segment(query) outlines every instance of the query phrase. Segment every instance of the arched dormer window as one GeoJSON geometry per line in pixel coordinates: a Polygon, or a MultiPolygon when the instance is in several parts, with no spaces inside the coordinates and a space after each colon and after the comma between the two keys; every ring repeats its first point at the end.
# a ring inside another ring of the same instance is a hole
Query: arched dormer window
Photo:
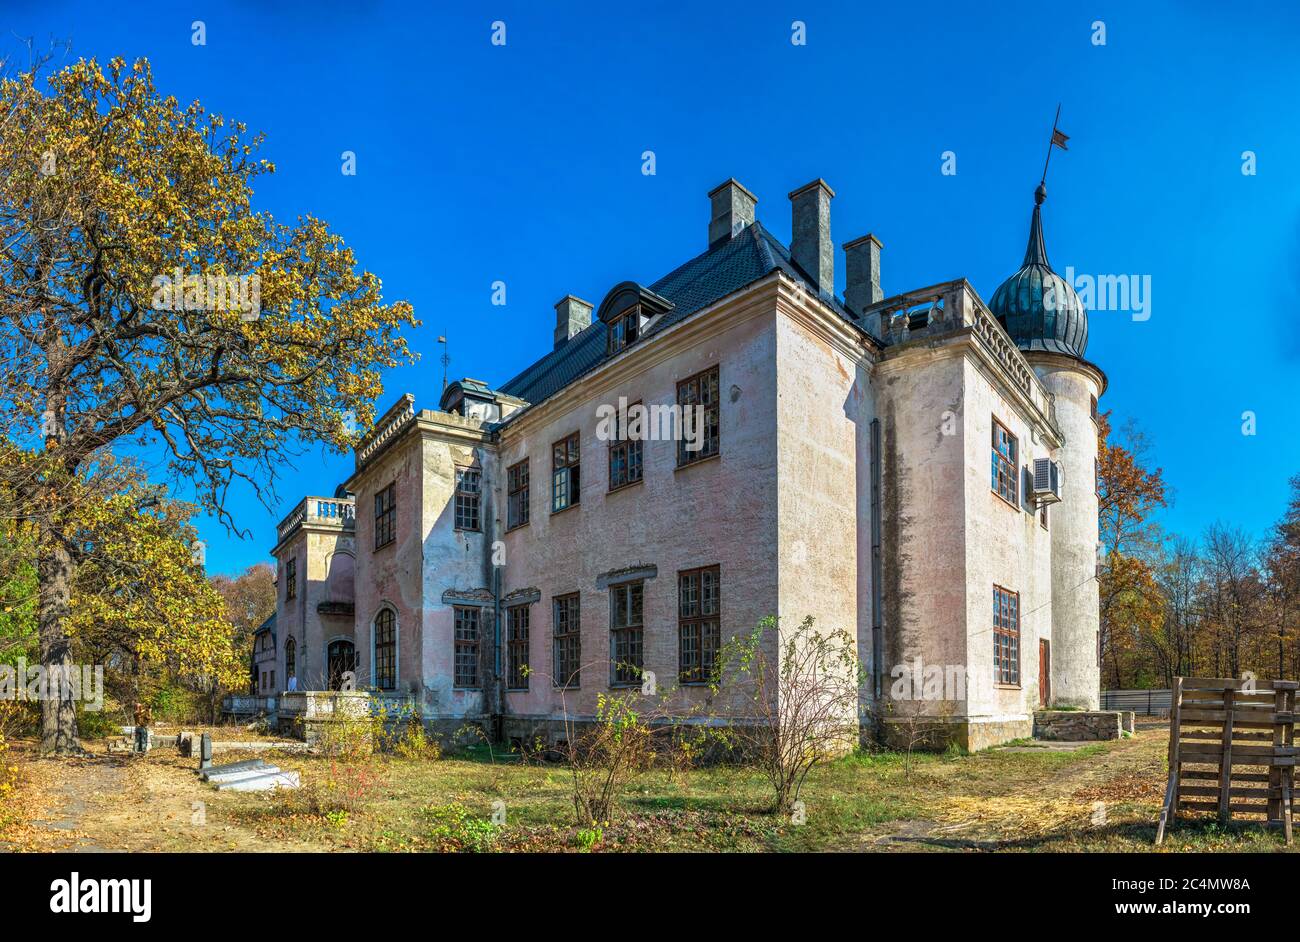
{"type": "Polygon", "coordinates": [[[636,283],[628,281],[620,284],[609,292],[599,308],[598,317],[607,327],[607,354],[612,356],[624,350],[642,336],[645,330],[655,318],[673,308],[673,303],[636,283]]]}
{"type": "Polygon", "coordinates": [[[376,687],[382,690],[395,690],[397,685],[397,629],[395,612],[390,608],[384,608],[377,615],[374,622],[374,682],[376,687]]]}

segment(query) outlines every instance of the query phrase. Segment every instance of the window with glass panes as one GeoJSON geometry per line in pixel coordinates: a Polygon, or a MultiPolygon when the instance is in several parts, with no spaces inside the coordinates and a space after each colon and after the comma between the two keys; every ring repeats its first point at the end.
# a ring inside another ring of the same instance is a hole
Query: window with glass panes
{"type": "Polygon", "coordinates": [[[1010,685],[1020,685],[1020,651],[1019,594],[995,585],[993,591],[994,653],[995,682],[1010,685]]]}
{"type": "Polygon", "coordinates": [[[465,468],[456,468],[455,517],[454,528],[458,530],[473,531],[480,531],[480,513],[481,475],[479,470],[465,468]]]}
{"type": "Polygon", "coordinates": [[[630,311],[620,315],[609,323],[607,330],[607,352],[612,355],[617,353],[636,341],[639,333],[640,321],[640,306],[634,306],[630,311]]]}
{"type": "Polygon", "coordinates": [[[553,682],[556,687],[577,687],[580,683],[581,642],[580,637],[580,603],[578,593],[553,598],[553,623],[555,672],[553,682]]]}
{"type": "Polygon", "coordinates": [[[527,459],[509,467],[507,474],[508,509],[507,522],[508,529],[526,525],[529,521],[529,467],[527,459]]]}
{"type": "Polygon", "coordinates": [[[575,433],[565,439],[553,445],[552,508],[552,512],[561,511],[579,503],[580,483],[580,454],[579,435],[575,433]]]}
{"type": "Polygon", "coordinates": [[[397,681],[396,666],[397,649],[396,640],[396,614],[390,609],[383,609],[377,614],[374,625],[374,681],[377,688],[384,690],[392,690],[396,688],[397,681]]]}
{"type": "Polygon", "coordinates": [[[992,425],[992,451],[991,484],[992,489],[1011,504],[1015,505],[1018,499],[1017,462],[1017,439],[1001,423],[994,419],[992,425]]]}
{"type": "Polygon", "coordinates": [[[393,542],[395,538],[395,482],[385,487],[375,495],[375,549],[380,548],[393,542]]]}
{"type": "MultiPolygon", "coordinates": [[[[609,446],[609,487],[611,491],[642,480],[642,465],[644,428],[632,427],[630,436],[627,421],[621,421],[615,416],[615,435],[609,446]]],[[[639,401],[632,406],[640,406],[639,401]]]]}
{"type": "Polygon", "coordinates": [[[286,600],[291,600],[295,598],[297,594],[296,563],[296,558],[291,558],[286,563],[285,577],[286,581],[286,587],[285,596],[286,600]]]}
{"type": "Polygon", "coordinates": [[[644,583],[637,581],[614,586],[610,588],[611,610],[611,685],[632,685],[641,683],[643,640],[643,601],[644,583]]]}
{"type": "Polygon", "coordinates": [[[464,688],[478,687],[479,633],[480,609],[475,607],[454,607],[454,686],[464,688]]]}
{"type": "Polygon", "coordinates": [[[507,650],[508,688],[514,690],[527,690],[529,685],[529,632],[530,606],[526,604],[507,608],[507,650]]]}
{"type": "Polygon", "coordinates": [[[682,436],[678,448],[678,466],[684,465],[718,454],[720,450],[719,368],[715,366],[677,384],[677,401],[681,409],[682,436]],[[686,447],[692,444],[699,445],[694,449],[686,447]]]}
{"type": "Polygon", "coordinates": [[[707,683],[712,676],[720,644],[720,568],[715,566],[678,573],[679,625],[679,678],[681,683],[707,683]]]}

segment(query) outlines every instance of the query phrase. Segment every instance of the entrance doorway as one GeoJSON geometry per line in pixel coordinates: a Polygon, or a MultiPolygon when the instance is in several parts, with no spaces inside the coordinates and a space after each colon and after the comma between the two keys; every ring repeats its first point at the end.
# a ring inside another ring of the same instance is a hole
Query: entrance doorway
{"type": "Polygon", "coordinates": [[[327,648],[328,685],[330,690],[339,690],[342,686],[345,674],[349,674],[355,671],[356,663],[355,648],[353,642],[348,640],[337,640],[330,643],[327,648]]]}

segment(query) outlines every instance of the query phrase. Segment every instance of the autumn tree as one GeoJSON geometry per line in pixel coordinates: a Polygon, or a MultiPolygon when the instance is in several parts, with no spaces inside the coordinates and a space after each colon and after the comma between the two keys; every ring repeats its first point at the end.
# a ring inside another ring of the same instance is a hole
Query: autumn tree
{"type": "Polygon", "coordinates": [[[269,563],[258,563],[247,568],[236,577],[222,574],[211,576],[209,581],[225,602],[227,617],[232,624],[249,638],[276,609],[275,570],[269,563]]]}
{"type": "Polygon", "coordinates": [[[1176,676],[1196,676],[1196,649],[1201,630],[1201,612],[1198,594],[1202,569],[1201,560],[1194,542],[1184,537],[1178,537],[1173,540],[1159,566],[1156,577],[1161,593],[1163,610],[1159,630],[1151,635],[1149,649],[1153,655],[1155,672],[1163,686],[1172,687],[1176,676]]]}
{"type": "Polygon", "coordinates": [[[1237,677],[1248,666],[1257,667],[1256,658],[1243,656],[1262,619],[1264,588],[1257,565],[1254,541],[1241,529],[1216,523],[1207,530],[1204,539],[1204,577],[1202,583],[1202,605],[1211,634],[1214,675],[1237,677]]]}
{"type": "MultiPolygon", "coordinates": [[[[276,611],[275,570],[268,563],[259,563],[248,567],[236,577],[222,574],[212,576],[209,580],[212,587],[224,600],[227,619],[233,627],[233,644],[246,657],[252,649],[252,638],[257,629],[276,611]]],[[[210,695],[210,708],[215,719],[216,701],[222,691],[219,687],[214,686],[204,691],[210,695]]]]}
{"type": "MultiPolygon", "coordinates": [[[[352,252],[321,220],[307,216],[288,226],[253,208],[253,183],[275,167],[256,156],[263,139],[194,102],[184,106],[157,90],[147,61],[82,61],[53,72],[43,84],[36,68],[0,80],[0,401],[12,439],[31,451],[32,470],[15,478],[16,497],[34,531],[37,560],[39,649],[42,664],[51,671],[69,666],[77,523],[67,498],[114,447],[163,453],[168,474],[191,487],[201,507],[237,532],[244,532],[225,505],[232,486],[245,486],[270,507],[278,463],[316,442],[343,452],[372,420],[382,370],[411,359],[399,329],[414,322],[409,304],[384,302],[378,277],[359,269],[352,252]]],[[[42,748],[49,753],[78,749],[74,703],[62,698],[42,702],[42,748]]]]}
{"type": "Polygon", "coordinates": [[[66,629],[76,655],[87,662],[114,666],[114,684],[125,700],[145,699],[165,683],[178,682],[198,691],[233,686],[245,680],[245,652],[234,625],[228,620],[225,600],[207,580],[200,556],[195,554],[194,506],[167,498],[161,489],[135,478],[130,486],[99,500],[89,494],[76,518],[74,565],[70,611],[66,629]]]}
{"type": "Polygon", "coordinates": [[[1289,480],[1290,493],[1286,511],[1267,538],[1264,549],[1264,576],[1269,608],[1269,630],[1275,641],[1277,678],[1300,676],[1300,650],[1291,661],[1288,674],[1287,643],[1289,639],[1294,647],[1298,641],[1295,622],[1300,614],[1300,473],[1289,480]]]}
{"type": "Polygon", "coordinates": [[[1103,673],[1115,687],[1123,686],[1125,675],[1132,676],[1132,656],[1161,622],[1162,599],[1151,561],[1160,546],[1160,535],[1152,517],[1156,510],[1167,505],[1166,489],[1161,468],[1146,469],[1149,445],[1144,435],[1130,422],[1118,436],[1112,436],[1109,411],[1098,416],[1098,469],[1099,530],[1104,556],[1099,568],[1099,603],[1102,643],[1103,673]]]}

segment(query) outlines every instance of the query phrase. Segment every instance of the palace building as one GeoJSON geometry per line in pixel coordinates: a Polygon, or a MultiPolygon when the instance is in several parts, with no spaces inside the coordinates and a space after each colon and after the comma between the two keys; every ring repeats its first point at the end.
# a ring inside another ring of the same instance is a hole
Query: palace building
{"type": "Polygon", "coordinates": [[[787,248],[756,219],[756,196],[732,178],[711,191],[705,250],[655,282],[612,285],[598,306],[568,294],[555,305],[554,346],[520,374],[496,384],[467,378],[449,384],[436,403],[403,394],[356,449],[354,472],[344,483],[302,500],[277,528],[278,605],[260,693],[327,689],[348,682],[416,705],[427,724],[447,729],[480,722],[502,736],[560,735],[557,720],[592,716],[598,695],[654,675],[684,713],[709,694],[704,684],[721,644],[770,616],[850,631],[865,667],[863,736],[917,716],[971,750],[1031,734],[1033,712],[1045,704],[1097,709],[1099,699],[1097,554],[1096,417],[1106,378],[1086,357],[1088,317],[1071,287],[1049,265],[1040,217],[1046,190],[1036,191],[1024,264],[985,301],[961,278],[885,297],[881,288],[881,243],[870,233],[843,244],[844,296],[835,294],[830,187],[820,178],[790,193],[793,238],[787,248]],[[630,434],[600,419],[620,403],[683,407],[698,417],[691,442],[630,434]]]}

